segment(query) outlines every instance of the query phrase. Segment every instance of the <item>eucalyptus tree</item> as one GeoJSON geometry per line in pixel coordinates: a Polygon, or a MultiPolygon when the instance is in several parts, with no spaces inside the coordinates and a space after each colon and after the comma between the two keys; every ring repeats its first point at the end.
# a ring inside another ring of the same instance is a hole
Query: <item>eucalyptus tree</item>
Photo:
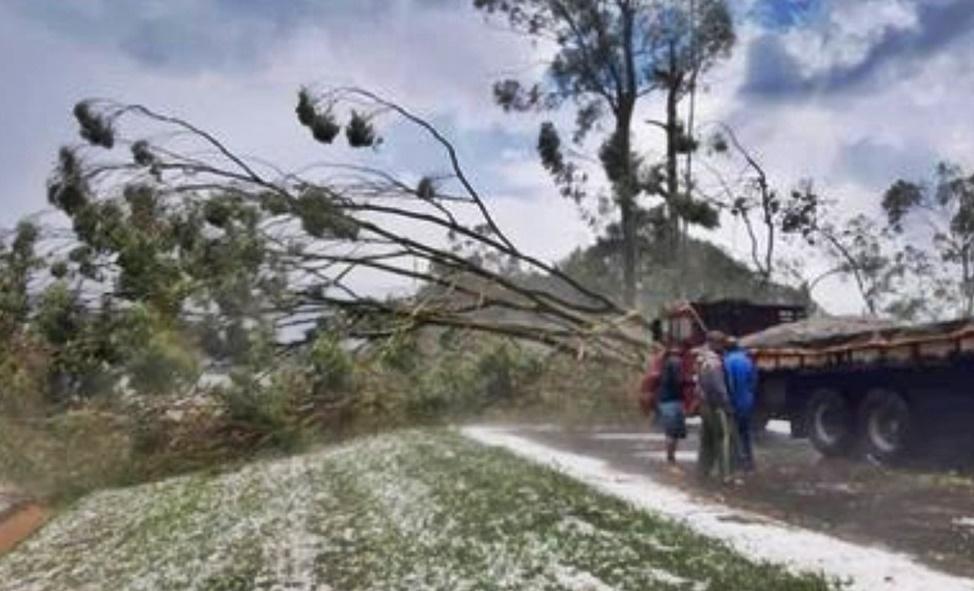
{"type": "Polygon", "coordinates": [[[18,333],[26,323],[30,311],[29,292],[29,284],[32,275],[41,262],[36,252],[36,246],[39,236],[39,229],[31,222],[21,222],[16,228],[0,238],[0,349],[18,333]]]}
{"type": "Polygon", "coordinates": [[[940,313],[968,317],[974,315],[974,176],[955,164],[942,163],[937,166],[933,182],[927,183],[898,180],[883,195],[882,206],[892,231],[905,238],[925,256],[914,257],[919,261],[919,269],[926,277],[920,278],[920,282],[929,285],[936,282],[938,288],[929,299],[943,302],[948,306],[940,313]]]}
{"type": "MultiPolygon", "coordinates": [[[[711,210],[692,198],[691,158],[697,143],[693,136],[693,100],[685,123],[680,117],[679,104],[685,97],[694,97],[700,76],[729,54],[735,38],[730,11],[723,0],[474,0],[474,6],[489,15],[503,15],[511,29],[541,42],[554,52],[539,80],[527,84],[512,78],[496,82],[493,90],[496,101],[507,111],[555,110],[569,104],[576,110],[572,142],[578,146],[604,119],[610,122],[597,155],[611,186],[620,217],[625,305],[632,306],[635,300],[638,245],[639,195],[660,196],[666,204],[668,254],[674,257],[681,220],[712,225],[717,221],[711,210]],[[638,103],[657,91],[665,95],[666,106],[664,120],[650,119],[647,123],[664,131],[666,139],[666,159],[661,167],[646,162],[634,149],[634,131],[638,103]],[[687,154],[687,168],[681,188],[679,157],[687,154]]],[[[582,186],[587,178],[582,168],[567,155],[554,123],[544,122],[539,130],[538,153],[564,195],[579,201],[586,193],[582,186]]]]}
{"type": "Polygon", "coordinates": [[[74,110],[87,146],[64,147],[49,183],[49,201],[70,218],[78,242],[58,264],[61,275],[85,278],[122,307],[138,303],[160,318],[204,330],[201,344],[213,353],[244,354],[255,331],[276,338],[283,349],[307,342],[323,331],[354,341],[391,338],[427,326],[494,333],[536,342],[578,355],[599,355],[641,365],[644,320],[623,311],[611,300],[579,284],[556,267],[519,249],[492,217],[487,200],[468,179],[454,145],[429,122],[400,105],[358,87],[299,91],[295,115],[323,151],[341,154],[339,143],[361,151],[355,160],[329,159],[295,170],[281,170],[265,160],[239,154],[209,131],[142,105],[83,100],[74,110]],[[383,122],[399,133],[418,133],[443,154],[447,175],[405,178],[371,163],[376,151],[396,148],[382,133],[383,122]],[[418,283],[421,288],[383,294],[369,287],[368,277],[418,283]],[[524,276],[543,277],[551,288],[541,288],[508,272],[516,266],[524,276]],[[286,344],[280,335],[305,328],[305,337],[286,344]]]}

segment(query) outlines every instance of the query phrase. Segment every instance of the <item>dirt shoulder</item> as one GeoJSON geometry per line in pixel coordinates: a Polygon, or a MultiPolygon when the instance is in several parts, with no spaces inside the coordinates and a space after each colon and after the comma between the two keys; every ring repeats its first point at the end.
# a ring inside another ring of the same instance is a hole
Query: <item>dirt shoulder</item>
{"type": "Polygon", "coordinates": [[[49,516],[49,512],[41,506],[33,502],[19,501],[7,505],[5,509],[0,512],[0,555],[10,551],[36,531],[45,523],[49,516]]]}
{"type": "Polygon", "coordinates": [[[822,459],[805,443],[773,431],[765,434],[755,447],[758,471],[743,478],[741,486],[725,487],[699,482],[695,475],[696,428],[691,427],[690,437],[682,446],[677,471],[664,463],[663,441],[659,434],[642,428],[603,426],[566,429],[523,425],[511,428],[514,433],[557,448],[602,459],[621,471],[643,474],[709,500],[769,516],[794,525],[830,534],[846,540],[905,552],[935,569],[974,578],[974,479],[942,472],[915,470],[892,470],[861,462],[822,459]]]}

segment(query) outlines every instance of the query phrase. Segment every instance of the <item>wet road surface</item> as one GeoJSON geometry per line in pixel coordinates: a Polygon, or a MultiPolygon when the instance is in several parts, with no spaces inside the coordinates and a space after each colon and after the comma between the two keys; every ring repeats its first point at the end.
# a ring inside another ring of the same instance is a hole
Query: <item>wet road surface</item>
{"type": "Polygon", "coordinates": [[[562,427],[547,425],[505,426],[505,430],[559,449],[600,458],[619,470],[650,475],[658,480],[713,501],[767,515],[788,523],[853,541],[905,552],[934,568],[963,576],[974,577],[974,476],[924,468],[889,469],[865,461],[821,458],[806,441],[791,439],[786,433],[787,423],[772,423],[770,429],[755,441],[756,472],[743,475],[737,485],[724,486],[697,480],[695,470],[698,425],[690,425],[690,437],[681,444],[677,469],[665,464],[664,441],[659,431],[637,426],[562,427]]]}

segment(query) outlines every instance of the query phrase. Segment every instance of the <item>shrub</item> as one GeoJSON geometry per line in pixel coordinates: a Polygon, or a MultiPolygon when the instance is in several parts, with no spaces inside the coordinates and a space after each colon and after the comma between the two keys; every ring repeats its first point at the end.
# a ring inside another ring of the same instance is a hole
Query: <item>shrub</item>
{"type": "Polygon", "coordinates": [[[302,373],[289,367],[273,373],[265,380],[259,380],[250,375],[234,376],[234,384],[230,387],[217,390],[225,408],[229,432],[237,434],[237,439],[247,447],[266,446],[291,451],[301,448],[307,439],[307,421],[313,409],[308,381],[302,373]]]}
{"type": "Polygon", "coordinates": [[[533,402],[533,410],[548,420],[556,420],[569,423],[609,422],[624,423],[641,421],[636,398],[641,375],[630,367],[619,364],[608,363],[599,359],[576,359],[570,356],[558,355],[550,358],[546,363],[537,387],[537,395],[533,402]]]}
{"type": "Polygon", "coordinates": [[[465,418],[478,415],[488,408],[523,403],[534,396],[535,387],[542,373],[543,365],[536,355],[506,340],[494,340],[480,338],[461,341],[451,340],[448,347],[439,348],[414,370],[408,389],[400,394],[404,401],[404,409],[409,417],[424,420],[465,418]]]}
{"type": "Polygon", "coordinates": [[[502,342],[487,350],[478,360],[476,369],[482,395],[487,404],[513,401],[517,398],[525,398],[530,396],[532,387],[537,379],[541,377],[544,367],[538,357],[527,352],[523,349],[506,342],[502,342]]]}
{"type": "MultiPolygon", "coordinates": [[[[627,368],[614,368],[594,360],[578,360],[565,356],[541,356],[549,352],[510,340],[447,331],[404,334],[363,349],[367,355],[352,355],[340,336],[322,333],[310,346],[285,359],[277,358],[267,339],[248,337],[245,354],[231,374],[231,383],[177,396],[197,370],[197,353],[178,332],[163,329],[149,330],[153,320],[135,307],[128,318],[125,342],[141,343],[128,352],[121,368],[132,386],[120,396],[94,396],[53,404],[45,395],[48,378],[60,366],[49,345],[8,342],[8,354],[0,358],[0,459],[0,480],[14,481],[40,497],[68,498],[98,487],[138,482],[235,462],[262,451],[293,453],[315,439],[330,439],[408,425],[470,419],[487,413],[583,420],[638,416],[628,393],[634,390],[634,373],[627,368]]],[[[73,374],[85,378],[102,372],[73,374]]]]}
{"type": "Polygon", "coordinates": [[[354,365],[348,353],[336,336],[329,334],[324,334],[316,339],[310,351],[309,360],[312,372],[312,388],[316,397],[332,398],[350,390],[353,384],[354,365]]]}
{"type": "Polygon", "coordinates": [[[46,419],[0,418],[0,477],[13,482],[24,490],[36,496],[53,500],[69,499],[93,489],[120,483],[125,477],[131,461],[131,448],[123,418],[109,413],[92,410],[82,410],[62,413],[46,419]]]}
{"type": "Polygon", "coordinates": [[[149,337],[148,343],[137,351],[128,365],[128,372],[130,376],[130,384],[137,392],[153,395],[160,395],[184,388],[198,375],[197,353],[175,332],[168,330],[159,330],[149,337]]]}

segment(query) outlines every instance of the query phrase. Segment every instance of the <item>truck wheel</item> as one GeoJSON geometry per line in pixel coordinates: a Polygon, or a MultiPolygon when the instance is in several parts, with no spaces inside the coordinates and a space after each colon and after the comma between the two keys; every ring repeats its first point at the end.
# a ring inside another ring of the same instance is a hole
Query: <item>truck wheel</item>
{"type": "Polygon", "coordinates": [[[854,415],[847,399],[835,390],[823,389],[815,392],[812,396],[808,406],[806,418],[807,431],[813,446],[824,456],[841,456],[847,454],[851,449],[855,440],[855,426],[854,415]]]}
{"type": "Polygon", "coordinates": [[[866,453],[885,463],[893,463],[904,456],[909,447],[913,426],[913,418],[911,410],[905,399],[896,392],[880,389],[869,391],[860,408],[860,428],[863,435],[866,453]]]}

